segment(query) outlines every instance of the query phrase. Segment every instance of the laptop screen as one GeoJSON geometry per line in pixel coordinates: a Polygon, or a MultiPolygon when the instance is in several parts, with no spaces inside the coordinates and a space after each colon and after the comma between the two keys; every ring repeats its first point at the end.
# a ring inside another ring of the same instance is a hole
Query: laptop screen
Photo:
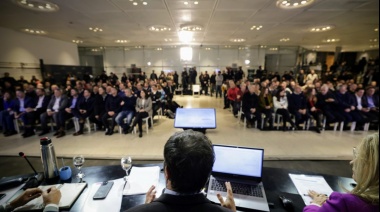
{"type": "Polygon", "coordinates": [[[232,175],[237,175],[245,177],[249,177],[260,178],[262,177],[262,172],[264,151],[263,149],[259,149],[243,147],[214,145],[215,158],[215,162],[213,166],[212,172],[215,173],[225,174],[232,175]]]}
{"type": "Polygon", "coordinates": [[[194,128],[211,129],[215,129],[216,127],[216,116],[215,109],[213,108],[179,108],[176,110],[176,114],[174,122],[174,127],[177,128],[194,128]]]}

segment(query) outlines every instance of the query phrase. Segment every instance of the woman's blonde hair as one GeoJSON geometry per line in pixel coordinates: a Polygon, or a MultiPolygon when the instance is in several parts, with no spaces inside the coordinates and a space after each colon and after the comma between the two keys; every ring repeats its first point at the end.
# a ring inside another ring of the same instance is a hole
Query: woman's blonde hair
{"type": "Polygon", "coordinates": [[[350,193],[355,195],[372,204],[379,204],[379,133],[375,133],[365,137],[362,141],[357,147],[357,151],[355,160],[353,164],[353,169],[355,173],[355,178],[357,185],[350,193]]]}

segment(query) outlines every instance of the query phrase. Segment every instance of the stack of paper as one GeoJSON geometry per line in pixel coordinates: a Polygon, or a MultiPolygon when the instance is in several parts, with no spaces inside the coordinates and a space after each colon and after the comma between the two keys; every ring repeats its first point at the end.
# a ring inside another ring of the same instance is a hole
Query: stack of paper
{"type": "Polygon", "coordinates": [[[160,171],[160,167],[156,166],[152,166],[154,167],[132,167],[131,172],[128,178],[127,184],[124,189],[123,191],[123,195],[130,195],[143,194],[147,193],[147,192],[152,185],[156,186],[157,187],[158,186],[160,171]]]}
{"type": "Polygon", "coordinates": [[[328,196],[330,196],[330,195],[333,191],[324,178],[325,177],[319,176],[304,175],[294,174],[289,174],[290,177],[298,191],[307,206],[311,203],[312,199],[308,194],[308,190],[312,190],[320,194],[324,194],[328,196]]]}

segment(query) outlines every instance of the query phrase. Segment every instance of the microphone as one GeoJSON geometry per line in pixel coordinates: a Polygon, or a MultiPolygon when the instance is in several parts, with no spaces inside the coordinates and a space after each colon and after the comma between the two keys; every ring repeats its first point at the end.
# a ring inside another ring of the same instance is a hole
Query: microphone
{"type": "Polygon", "coordinates": [[[43,173],[38,173],[30,162],[26,156],[23,152],[19,152],[19,156],[23,157],[27,162],[34,172],[35,176],[34,178],[37,179],[38,183],[38,185],[43,181],[44,177],[43,173]]]}
{"type": "Polygon", "coordinates": [[[23,152],[19,152],[19,156],[23,157],[28,163],[29,165],[33,170],[36,176],[37,175],[38,175],[37,171],[35,169],[26,156],[23,152]]]}

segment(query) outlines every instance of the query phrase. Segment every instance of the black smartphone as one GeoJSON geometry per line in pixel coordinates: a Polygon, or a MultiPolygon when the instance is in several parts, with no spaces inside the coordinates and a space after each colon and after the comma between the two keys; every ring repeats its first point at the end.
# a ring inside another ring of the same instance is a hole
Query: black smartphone
{"type": "Polygon", "coordinates": [[[104,181],[96,192],[93,197],[94,200],[99,200],[104,199],[106,198],[114,183],[115,182],[104,181]]]}
{"type": "Polygon", "coordinates": [[[7,194],[0,194],[0,200],[4,198],[6,195],[7,194]]]}

